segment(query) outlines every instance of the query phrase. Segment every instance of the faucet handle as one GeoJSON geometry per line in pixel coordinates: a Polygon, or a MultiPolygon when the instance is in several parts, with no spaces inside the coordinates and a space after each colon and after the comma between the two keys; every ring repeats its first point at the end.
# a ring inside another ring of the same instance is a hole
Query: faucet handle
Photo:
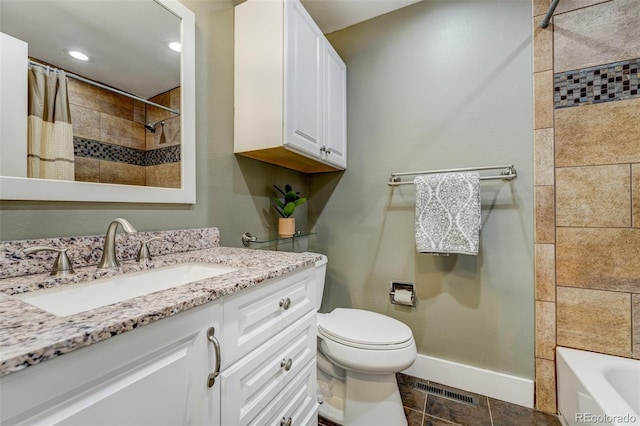
{"type": "Polygon", "coordinates": [[[44,251],[53,251],[59,253],[53,265],[52,271],[50,275],[55,276],[65,276],[74,273],[74,271],[72,267],[72,263],[66,253],[68,249],[66,248],[62,249],[54,247],[42,246],[34,246],[23,249],[25,254],[30,255],[37,252],[44,251]]]}
{"type": "Polygon", "coordinates": [[[161,237],[157,236],[159,237],[153,237],[147,240],[141,242],[141,244],[137,257],[137,261],[153,260],[152,259],[148,248],[148,243],[155,240],[161,240],[165,238],[161,237]]]}

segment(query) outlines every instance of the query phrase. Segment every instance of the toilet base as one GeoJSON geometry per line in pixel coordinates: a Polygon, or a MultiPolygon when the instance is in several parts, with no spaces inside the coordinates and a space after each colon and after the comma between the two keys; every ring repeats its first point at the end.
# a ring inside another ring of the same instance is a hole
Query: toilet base
{"type": "Polygon", "coordinates": [[[335,397],[319,406],[319,414],[327,419],[346,426],[357,426],[361,425],[372,426],[378,425],[391,426],[406,426],[407,422],[397,384],[395,373],[369,375],[348,371],[344,385],[345,397],[343,401],[336,401],[335,397]],[[340,410],[344,406],[344,411],[340,410]]]}

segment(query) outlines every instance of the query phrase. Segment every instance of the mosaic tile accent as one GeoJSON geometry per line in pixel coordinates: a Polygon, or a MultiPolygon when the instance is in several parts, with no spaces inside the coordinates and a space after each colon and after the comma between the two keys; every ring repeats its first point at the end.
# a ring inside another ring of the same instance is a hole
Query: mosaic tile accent
{"type": "Polygon", "coordinates": [[[639,90],[639,78],[640,58],[636,59],[554,74],[554,105],[556,109],[635,98],[640,97],[639,90]]]}
{"type": "Polygon", "coordinates": [[[150,166],[163,164],[176,162],[180,162],[181,149],[180,145],[173,145],[171,146],[145,151],[145,166],[150,166]]]}
{"type": "Polygon", "coordinates": [[[175,145],[146,151],[102,142],[84,138],[74,137],[74,155],[77,157],[82,157],[115,162],[119,162],[141,166],[150,166],[175,162],[179,162],[181,157],[181,149],[180,145],[175,145]]]}

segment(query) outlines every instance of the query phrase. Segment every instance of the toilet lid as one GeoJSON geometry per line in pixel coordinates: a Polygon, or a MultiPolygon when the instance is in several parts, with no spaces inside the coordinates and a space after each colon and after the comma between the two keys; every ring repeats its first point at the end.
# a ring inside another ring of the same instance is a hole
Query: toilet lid
{"type": "Polygon", "coordinates": [[[411,329],[403,323],[388,316],[364,310],[337,308],[329,314],[323,317],[318,326],[319,332],[328,338],[349,345],[360,347],[378,347],[391,349],[391,346],[404,346],[411,343],[413,338],[411,329]]]}

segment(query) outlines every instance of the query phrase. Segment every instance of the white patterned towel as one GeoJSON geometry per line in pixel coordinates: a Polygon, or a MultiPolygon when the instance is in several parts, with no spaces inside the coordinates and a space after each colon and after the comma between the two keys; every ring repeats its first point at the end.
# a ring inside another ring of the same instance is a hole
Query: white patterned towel
{"type": "Polygon", "coordinates": [[[416,191],[416,247],[418,252],[445,255],[452,253],[478,255],[479,235],[481,224],[480,177],[476,171],[468,173],[447,173],[418,176],[414,180],[416,191]]]}

